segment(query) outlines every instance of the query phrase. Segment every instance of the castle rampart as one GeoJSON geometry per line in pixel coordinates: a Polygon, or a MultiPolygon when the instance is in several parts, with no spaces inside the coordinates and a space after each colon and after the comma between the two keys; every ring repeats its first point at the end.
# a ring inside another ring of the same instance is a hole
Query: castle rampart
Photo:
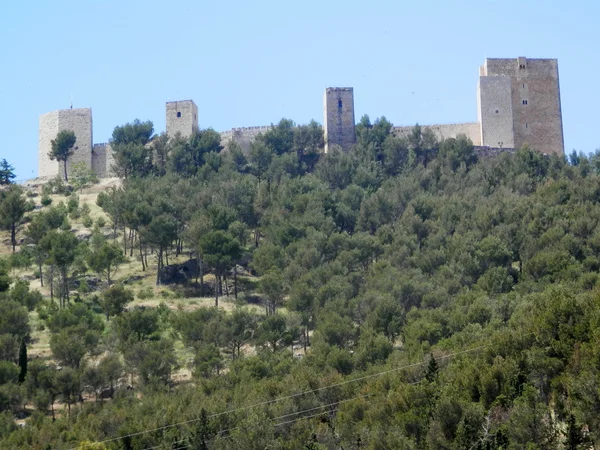
{"type": "MultiPolygon", "coordinates": [[[[480,138],[480,128],[479,123],[476,122],[472,123],[449,124],[429,125],[423,125],[421,129],[428,129],[432,131],[438,140],[454,138],[461,134],[465,135],[477,146],[481,145],[480,138]]],[[[409,135],[415,127],[413,126],[399,126],[391,128],[393,135],[397,137],[405,137],[409,135]]]]}
{"type": "Polygon", "coordinates": [[[252,127],[238,127],[221,133],[221,143],[226,149],[231,141],[239,145],[244,152],[248,153],[252,142],[254,142],[259,134],[263,134],[273,128],[272,126],[256,126],[252,127]]]}

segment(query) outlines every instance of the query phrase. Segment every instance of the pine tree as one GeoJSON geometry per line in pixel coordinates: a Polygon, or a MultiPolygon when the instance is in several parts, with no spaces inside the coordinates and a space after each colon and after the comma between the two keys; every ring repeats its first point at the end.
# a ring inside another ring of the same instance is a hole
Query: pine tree
{"type": "Polygon", "coordinates": [[[20,372],[18,378],[19,384],[23,383],[25,379],[27,372],[27,349],[26,344],[24,339],[23,339],[20,346],[18,364],[19,362],[20,372]]]}
{"type": "Polygon", "coordinates": [[[439,370],[437,362],[434,357],[432,353],[430,356],[430,360],[426,371],[425,377],[429,383],[433,382],[437,379],[438,371],[439,370]]]}
{"type": "Polygon", "coordinates": [[[572,413],[569,417],[567,425],[568,426],[567,430],[567,434],[566,436],[567,440],[566,444],[567,444],[566,448],[570,450],[577,450],[578,447],[583,441],[580,431],[576,423],[575,418],[572,413]]]}
{"type": "Polygon", "coordinates": [[[14,173],[14,167],[8,163],[6,159],[2,159],[0,162],[0,185],[6,185],[11,184],[16,176],[14,173]]]}
{"type": "Polygon", "coordinates": [[[190,448],[194,450],[208,450],[208,442],[212,438],[211,433],[208,421],[208,417],[205,409],[203,407],[201,410],[199,423],[196,432],[193,437],[190,448]]]}

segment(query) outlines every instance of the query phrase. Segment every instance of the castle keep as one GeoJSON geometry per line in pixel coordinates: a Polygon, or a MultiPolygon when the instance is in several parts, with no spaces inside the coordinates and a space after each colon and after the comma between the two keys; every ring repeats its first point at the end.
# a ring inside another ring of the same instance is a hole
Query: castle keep
{"type": "Polygon", "coordinates": [[[48,154],[51,150],[51,141],[56,138],[59,131],[68,130],[74,131],[76,138],[73,155],[67,162],[68,171],[76,164],[82,163],[87,167],[92,167],[92,112],[90,108],[81,108],[79,109],[70,109],[55,111],[41,115],[39,119],[39,145],[38,176],[43,177],[53,177],[57,175],[64,175],[64,169],[62,164],[55,160],[50,160],[48,154]]]}
{"type": "Polygon", "coordinates": [[[515,59],[486,59],[485,64],[481,66],[478,90],[478,117],[481,125],[482,145],[519,148],[525,145],[545,153],[564,154],[564,144],[558,70],[558,63],[556,59],[530,59],[520,57],[515,59]]]}
{"type": "MultiPolygon", "coordinates": [[[[483,155],[518,148],[527,145],[531,148],[549,154],[564,155],[564,145],[557,59],[530,59],[519,57],[511,59],[488,58],[479,69],[479,81],[477,87],[477,122],[421,126],[432,131],[438,139],[452,138],[462,134],[469,138],[483,155]]],[[[73,130],[77,139],[74,153],[67,163],[69,167],[82,163],[100,177],[110,176],[113,159],[110,144],[93,144],[92,131],[92,113],[90,108],[58,110],[39,117],[39,148],[38,177],[53,177],[62,173],[61,164],[48,158],[52,141],[60,130],[73,130]]],[[[323,126],[326,152],[336,145],[347,151],[355,144],[354,92],[352,87],[330,87],[325,89],[323,104],[324,116],[323,126]]],[[[179,134],[183,137],[189,137],[198,130],[198,107],[192,100],[166,102],[166,133],[170,138],[179,134]]],[[[235,141],[244,151],[248,151],[251,144],[259,134],[268,131],[271,125],[245,128],[235,128],[221,133],[222,146],[226,146],[235,141]]],[[[399,137],[408,135],[413,130],[413,125],[394,127],[392,133],[399,137]]]]}

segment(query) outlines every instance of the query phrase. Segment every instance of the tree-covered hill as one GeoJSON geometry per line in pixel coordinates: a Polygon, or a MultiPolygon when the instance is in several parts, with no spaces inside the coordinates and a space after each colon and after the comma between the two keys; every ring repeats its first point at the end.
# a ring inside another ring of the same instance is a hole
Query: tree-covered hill
{"type": "MultiPolygon", "coordinates": [[[[2,261],[0,273],[0,449],[110,449],[584,449],[600,444],[600,157],[572,154],[568,160],[526,148],[480,160],[466,137],[437,142],[432,134],[417,126],[408,138],[393,138],[388,120],[363,118],[357,127],[357,144],[351,151],[322,154],[323,134],[317,123],[297,127],[286,119],[258,139],[247,154],[233,144],[224,150],[215,131],[202,130],[189,139],[152,136],[151,124],[136,122],[114,129],[115,169],[124,181],[100,193],[93,208],[76,202],[77,194],[55,180],[44,190],[42,208],[33,209],[23,190],[12,185],[0,192],[0,221],[9,250],[14,243],[15,253],[2,261]],[[176,264],[187,268],[186,281],[165,286],[167,271],[176,264]],[[26,355],[46,335],[50,352],[36,358],[26,355]],[[162,304],[137,306],[151,292],[161,292],[162,304]],[[30,282],[19,280],[29,273],[38,278],[30,282]],[[31,288],[45,283],[40,294],[31,288]]],[[[75,173],[69,180],[83,190],[82,174],[75,173]]]]}

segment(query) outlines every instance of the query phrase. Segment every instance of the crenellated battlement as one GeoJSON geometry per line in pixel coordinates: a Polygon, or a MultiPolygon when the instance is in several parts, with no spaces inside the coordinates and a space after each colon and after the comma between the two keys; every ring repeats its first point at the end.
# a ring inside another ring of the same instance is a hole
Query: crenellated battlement
{"type": "Polygon", "coordinates": [[[231,129],[232,132],[256,131],[267,131],[273,128],[273,126],[254,126],[250,127],[236,127],[231,129]]]}

